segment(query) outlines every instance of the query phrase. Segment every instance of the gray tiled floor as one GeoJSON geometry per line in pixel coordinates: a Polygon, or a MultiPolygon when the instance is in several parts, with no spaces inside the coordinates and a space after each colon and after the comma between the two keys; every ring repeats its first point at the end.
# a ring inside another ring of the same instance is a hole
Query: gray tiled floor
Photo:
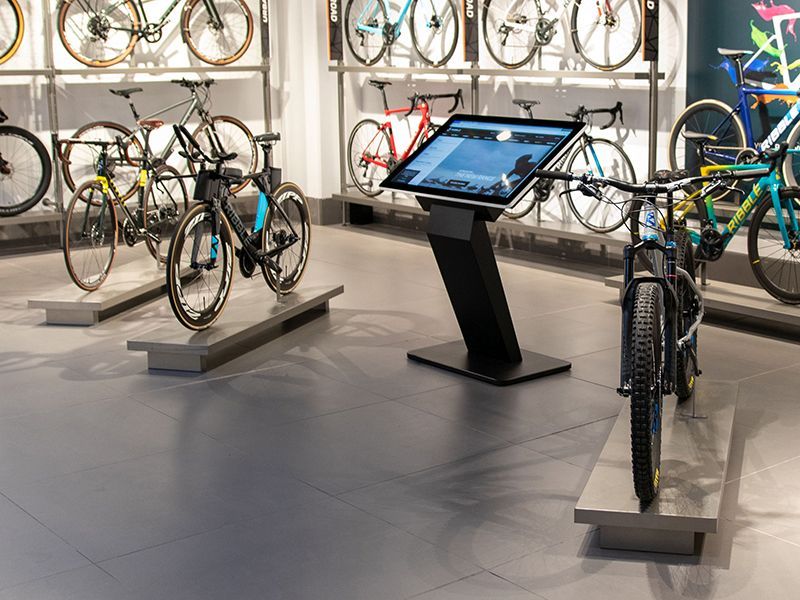
{"type": "MultiPolygon", "coordinates": [[[[590,528],[572,523],[572,510],[622,402],[617,396],[618,327],[615,291],[588,277],[506,261],[500,264],[522,346],[572,360],[573,372],[501,390],[407,361],[405,351],[459,335],[429,248],[422,244],[343,228],[316,228],[308,284],[345,283],[345,295],[333,301],[333,312],[207,374],[147,373],[143,356],[125,351],[127,337],[173,319],[163,299],[88,328],[46,327],[41,314],[25,308],[27,297],[68,282],[58,253],[0,259],[0,600],[311,599],[530,600],[796,597],[800,536],[800,403],[800,356],[797,345],[708,326],[701,331],[703,369],[709,378],[738,381],[741,391],[721,531],[707,537],[702,558],[601,551],[590,528]]],[[[119,257],[128,261],[143,251],[124,248],[119,257]]],[[[234,291],[259,283],[236,280],[234,291]]]]}

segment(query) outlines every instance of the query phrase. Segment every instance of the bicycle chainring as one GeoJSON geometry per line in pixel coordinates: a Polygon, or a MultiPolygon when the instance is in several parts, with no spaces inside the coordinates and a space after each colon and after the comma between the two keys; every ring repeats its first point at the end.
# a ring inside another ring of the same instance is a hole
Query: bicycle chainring
{"type": "Polygon", "coordinates": [[[398,36],[398,31],[394,24],[386,22],[383,27],[382,34],[385,46],[391,46],[396,40],[398,36]]]}
{"type": "Polygon", "coordinates": [[[142,30],[141,35],[147,42],[152,43],[158,42],[161,40],[163,33],[163,27],[155,24],[148,23],[142,30]]]}
{"type": "Polygon", "coordinates": [[[713,262],[720,259],[724,251],[724,244],[725,240],[724,236],[711,225],[706,225],[701,232],[701,239],[697,247],[695,254],[695,259],[709,262],[713,262]]]}
{"type": "Polygon", "coordinates": [[[537,20],[536,29],[536,43],[541,46],[548,45],[552,40],[555,35],[557,22],[558,23],[557,19],[550,20],[545,18],[541,18],[537,20]]]}
{"type": "Polygon", "coordinates": [[[755,150],[750,148],[747,148],[741,151],[740,151],[736,158],[735,164],[739,165],[742,164],[753,164],[758,162],[759,155],[755,150]]]}
{"type": "MultiPolygon", "coordinates": [[[[243,248],[236,250],[239,258],[239,265],[240,273],[246,278],[251,278],[255,272],[258,265],[255,259],[243,248]]],[[[249,235],[247,239],[248,243],[254,247],[259,248],[261,244],[261,231],[249,235]]]]}
{"type": "Polygon", "coordinates": [[[132,247],[138,242],[139,236],[137,229],[134,225],[130,220],[126,218],[123,224],[123,239],[126,245],[132,247]]]}

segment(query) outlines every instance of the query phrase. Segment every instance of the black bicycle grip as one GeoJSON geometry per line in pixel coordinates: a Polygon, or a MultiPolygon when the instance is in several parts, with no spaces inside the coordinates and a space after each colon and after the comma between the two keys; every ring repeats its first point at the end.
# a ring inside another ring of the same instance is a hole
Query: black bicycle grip
{"type": "Polygon", "coordinates": [[[551,171],[540,169],[535,169],[535,176],[545,179],[557,180],[566,181],[572,181],[578,178],[568,172],[555,171],[551,171]]]}

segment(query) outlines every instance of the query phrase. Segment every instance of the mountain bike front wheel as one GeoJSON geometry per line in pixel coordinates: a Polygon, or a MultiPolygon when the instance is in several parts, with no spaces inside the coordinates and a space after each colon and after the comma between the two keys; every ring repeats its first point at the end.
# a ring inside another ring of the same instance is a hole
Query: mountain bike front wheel
{"type": "Polygon", "coordinates": [[[181,216],[188,210],[188,197],[186,187],[177,169],[168,165],[162,165],[148,180],[144,190],[143,215],[144,213],[145,242],[150,254],[161,263],[166,263],[169,245],[181,216]]]}
{"type": "Polygon", "coordinates": [[[63,251],[68,274],[74,283],[83,290],[93,291],[99,288],[108,277],[116,253],[118,225],[115,208],[109,193],[104,191],[100,182],[92,180],[84,183],[77,188],[70,201],[66,210],[63,251]]]}
{"type": "Polygon", "coordinates": [[[459,10],[455,0],[414,0],[410,10],[410,27],[412,42],[417,53],[424,62],[431,66],[437,67],[446,64],[454,54],[457,45],[459,32],[459,10]]]}
{"type": "Polygon", "coordinates": [[[388,169],[382,164],[388,164],[392,158],[390,138],[379,122],[372,119],[366,119],[359,122],[354,128],[350,136],[348,144],[348,168],[353,182],[364,195],[374,197],[382,193],[379,184],[388,174],[388,169]],[[376,161],[383,163],[376,165],[376,161]]]}
{"type": "Polygon", "coordinates": [[[800,230],[791,223],[797,223],[800,218],[800,188],[784,188],[779,191],[782,205],[781,214],[777,214],[769,197],[762,200],[752,215],[748,235],[748,255],[754,275],[763,288],[775,298],[787,304],[800,304],[800,230]],[[786,227],[791,248],[787,249],[779,227],[781,223],[786,227]]]}
{"type": "Polygon", "coordinates": [[[302,190],[295,183],[287,182],[279,186],[271,197],[262,232],[262,248],[266,253],[285,244],[289,235],[296,234],[299,239],[279,254],[272,257],[281,267],[282,272],[278,276],[272,269],[265,267],[262,271],[266,281],[270,288],[283,294],[291,292],[298,286],[306,268],[310,249],[311,237],[311,226],[308,206],[302,190]]]}
{"type": "Polygon", "coordinates": [[[576,50],[587,63],[601,71],[613,71],[625,65],[635,57],[640,47],[642,25],[640,0],[624,0],[620,2],[609,2],[605,0],[575,0],[571,17],[571,36],[576,50]]]}
{"type": "Polygon", "coordinates": [[[0,126],[0,217],[12,216],[25,212],[37,204],[47,191],[51,180],[52,170],[49,156],[43,143],[29,131],[13,126],[0,126]]]}
{"type": "MultiPolygon", "coordinates": [[[[686,401],[690,398],[695,388],[696,378],[698,374],[696,360],[698,348],[698,335],[696,331],[690,342],[683,350],[678,349],[677,354],[675,392],[679,403],[686,401]]],[[[697,314],[696,298],[694,292],[684,278],[679,276],[676,283],[676,291],[679,305],[678,309],[679,337],[683,337],[695,321],[697,314]]],[[[673,240],[676,246],[676,265],[687,272],[694,282],[696,274],[692,240],[686,228],[676,228],[673,240]]]]}
{"type": "Polygon", "coordinates": [[[345,10],[345,36],[349,49],[358,62],[366,66],[374,65],[382,58],[387,49],[387,45],[383,34],[388,24],[388,13],[385,0],[349,0],[345,10]]]}
{"type": "Polygon", "coordinates": [[[485,0],[482,16],[484,41],[490,54],[497,63],[506,68],[513,69],[518,68],[529,62],[540,48],[536,38],[536,25],[539,21],[539,13],[536,0],[485,0]]]}
{"type": "Polygon", "coordinates": [[[189,0],[182,12],[182,29],[184,40],[193,54],[202,61],[214,65],[227,65],[241,58],[247,50],[253,38],[253,17],[244,0],[189,0]]]}
{"type": "Polygon", "coordinates": [[[636,288],[634,301],[630,334],[626,349],[630,371],[631,437],[632,467],[635,495],[645,504],[653,500],[658,493],[660,478],[660,468],[663,394],[662,389],[663,357],[662,330],[663,300],[660,286],[655,283],[642,283],[636,288]]]}
{"type": "Polygon", "coordinates": [[[24,20],[21,8],[17,0],[0,0],[0,65],[9,60],[17,51],[21,44],[24,32],[24,20]]]}
{"type": "Polygon", "coordinates": [[[208,328],[221,316],[231,290],[234,260],[234,249],[231,229],[226,217],[220,213],[214,214],[206,204],[196,204],[186,212],[178,224],[169,246],[166,271],[167,293],[172,310],[180,323],[190,330],[202,330],[208,328]]]}
{"type": "MultiPolygon", "coordinates": [[[[209,156],[215,156],[216,152],[212,149],[216,146],[225,153],[235,153],[237,157],[230,161],[226,162],[226,166],[241,170],[244,175],[255,173],[258,161],[257,146],[250,131],[242,121],[230,116],[219,115],[211,117],[211,123],[204,122],[193,132],[193,136],[209,156]]],[[[247,181],[231,188],[231,193],[238,193],[251,182],[247,181]]],[[[194,174],[196,172],[194,163],[189,162],[190,171],[194,174]]]]}
{"type": "Polygon", "coordinates": [[[58,32],[60,40],[69,54],[76,60],[89,67],[107,67],[117,64],[131,54],[138,40],[138,36],[134,32],[139,30],[140,24],[138,12],[132,0],[119,0],[115,2],[87,2],[80,0],[63,0],[58,13],[58,32]],[[97,6],[104,3],[105,7],[97,6]]]}

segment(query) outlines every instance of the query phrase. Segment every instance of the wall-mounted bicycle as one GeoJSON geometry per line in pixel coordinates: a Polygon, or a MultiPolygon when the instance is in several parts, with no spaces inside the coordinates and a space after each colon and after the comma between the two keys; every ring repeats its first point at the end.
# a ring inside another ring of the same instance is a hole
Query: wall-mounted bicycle
{"type": "Polygon", "coordinates": [[[24,17],[20,6],[17,0],[0,0],[0,65],[11,59],[20,47],[24,33],[24,17]]]}
{"type": "Polygon", "coordinates": [[[44,196],[50,184],[52,172],[50,157],[43,143],[30,131],[12,125],[1,125],[9,118],[0,108],[0,217],[14,216],[26,211],[36,205],[44,196]]]}

